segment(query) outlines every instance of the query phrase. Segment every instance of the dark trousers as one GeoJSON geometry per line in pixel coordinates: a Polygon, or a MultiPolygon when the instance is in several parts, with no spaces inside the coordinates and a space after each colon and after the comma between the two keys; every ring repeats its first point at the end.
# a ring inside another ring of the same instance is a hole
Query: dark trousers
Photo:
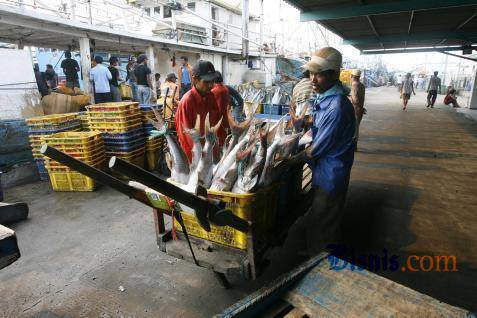
{"type": "Polygon", "coordinates": [[[429,90],[427,97],[427,101],[428,105],[434,106],[435,100],[436,102],[437,94],[437,90],[429,90]]]}
{"type": "Polygon", "coordinates": [[[111,93],[95,93],[95,103],[100,103],[113,102],[113,99],[111,93]]]}
{"type": "Polygon", "coordinates": [[[306,223],[307,249],[310,256],[315,255],[323,251],[326,246],[331,243],[336,243],[340,236],[340,230],[343,211],[346,196],[346,192],[335,194],[330,194],[319,188],[313,189],[314,193],[312,206],[305,219],[306,223]]]}
{"type": "Polygon", "coordinates": [[[180,92],[180,97],[179,95],[180,99],[181,99],[184,94],[188,92],[191,88],[191,84],[183,84],[182,82],[180,92]]]}

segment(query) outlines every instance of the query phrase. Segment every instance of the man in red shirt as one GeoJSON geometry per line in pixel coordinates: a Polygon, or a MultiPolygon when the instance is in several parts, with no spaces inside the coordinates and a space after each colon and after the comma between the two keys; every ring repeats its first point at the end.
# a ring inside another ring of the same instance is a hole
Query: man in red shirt
{"type": "MultiPolygon", "coordinates": [[[[189,136],[184,132],[185,128],[193,128],[198,114],[200,115],[200,127],[201,135],[205,134],[205,119],[207,114],[209,114],[210,127],[216,125],[222,116],[213,93],[211,91],[214,85],[217,74],[212,63],[204,60],[199,60],[192,70],[192,88],[181,98],[175,117],[175,121],[178,138],[181,145],[191,162],[192,156],[191,151],[193,146],[193,142],[189,136]]],[[[214,149],[215,159],[218,160],[219,151],[223,145],[226,137],[225,129],[219,129],[218,133],[218,144],[214,149]]]]}
{"type": "Polygon", "coordinates": [[[228,108],[230,104],[230,96],[228,88],[223,84],[223,78],[221,73],[217,71],[217,77],[215,81],[215,85],[211,91],[214,95],[216,100],[217,105],[224,119],[222,122],[221,129],[228,129],[229,127],[227,114],[228,108]]]}

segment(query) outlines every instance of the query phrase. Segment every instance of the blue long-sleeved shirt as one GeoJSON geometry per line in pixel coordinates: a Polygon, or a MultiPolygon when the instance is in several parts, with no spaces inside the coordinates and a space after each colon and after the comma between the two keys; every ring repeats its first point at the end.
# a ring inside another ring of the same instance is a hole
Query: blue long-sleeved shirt
{"type": "Polygon", "coordinates": [[[313,187],[319,187],[328,193],[333,194],[346,192],[348,187],[351,169],[354,159],[354,152],[355,116],[353,106],[347,97],[343,94],[337,93],[315,101],[313,107],[313,120],[312,131],[313,137],[312,148],[313,174],[312,181],[313,187]]]}

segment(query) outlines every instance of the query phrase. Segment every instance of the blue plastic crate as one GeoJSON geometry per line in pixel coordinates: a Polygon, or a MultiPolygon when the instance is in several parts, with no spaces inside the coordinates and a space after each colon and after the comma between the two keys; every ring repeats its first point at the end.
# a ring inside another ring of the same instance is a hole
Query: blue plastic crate
{"type": "Polygon", "coordinates": [[[151,110],[151,108],[155,108],[157,110],[162,109],[163,107],[162,105],[154,104],[141,104],[139,105],[140,109],[140,110],[145,111],[151,110]]]}
{"type": "Polygon", "coordinates": [[[127,132],[121,133],[102,133],[103,138],[105,142],[111,141],[112,142],[120,140],[133,140],[141,136],[144,136],[144,131],[143,127],[141,127],[127,132]]]}
{"type": "Polygon", "coordinates": [[[281,113],[281,105],[263,104],[263,114],[278,115],[282,114],[281,113]]]}
{"type": "Polygon", "coordinates": [[[105,143],[105,151],[108,152],[130,152],[138,149],[145,146],[145,139],[140,139],[133,142],[123,144],[119,143],[105,143]]]}

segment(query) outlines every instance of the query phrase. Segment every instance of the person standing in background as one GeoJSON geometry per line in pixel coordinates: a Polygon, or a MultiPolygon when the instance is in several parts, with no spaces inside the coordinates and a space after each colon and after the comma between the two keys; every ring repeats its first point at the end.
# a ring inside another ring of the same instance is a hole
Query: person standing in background
{"type": "Polygon", "coordinates": [[[95,103],[99,103],[112,102],[112,97],[110,87],[110,81],[112,77],[111,73],[108,68],[102,65],[104,59],[100,56],[95,56],[94,59],[96,64],[90,71],[90,77],[93,84],[94,92],[95,103]]]}
{"type": "Polygon", "coordinates": [[[437,93],[441,91],[441,79],[437,76],[439,72],[435,71],[433,76],[430,78],[427,91],[428,92],[427,99],[427,108],[433,108],[437,97],[437,93]]]}
{"type": "Polygon", "coordinates": [[[42,97],[43,97],[49,94],[49,92],[47,84],[39,69],[39,66],[36,62],[34,65],[34,73],[37,85],[38,90],[40,93],[42,97]]]}
{"type": "Polygon", "coordinates": [[[111,73],[112,77],[109,82],[110,84],[110,89],[112,97],[113,102],[118,102],[122,101],[122,100],[119,88],[119,82],[117,81],[122,81],[119,70],[119,61],[117,57],[113,56],[111,56],[109,60],[110,65],[108,68],[111,73]]]}
{"type": "Polygon", "coordinates": [[[411,73],[407,73],[404,80],[402,81],[401,86],[400,92],[403,105],[403,109],[401,110],[406,110],[408,102],[410,98],[412,92],[415,96],[416,95],[414,89],[414,83],[411,78],[411,73]]]}
{"type": "Polygon", "coordinates": [[[178,80],[180,99],[181,99],[183,95],[191,89],[191,84],[192,70],[188,62],[188,58],[186,56],[182,56],[181,58],[181,62],[182,64],[178,72],[178,80]]]}
{"type": "Polygon", "coordinates": [[[138,100],[137,91],[137,84],[136,77],[134,73],[134,71],[137,65],[136,63],[136,59],[134,56],[130,56],[128,63],[126,67],[127,74],[126,78],[126,82],[131,86],[133,101],[137,101],[138,100]]]}
{"type": "Polygon", "coordinates": [[[365,87],[360,81],[361,71],[357,69],[353,69],[351,73],[351,77],[352,83],[351,87],[350,100],[352,104],[355,111],[356,121],[356,130],[354,138],[355,140],[355,151],[359,151],[357,145],[359,137],[359,131],[360,123],[364,114],[366,113],[366,109],[364,108],[365,92],[365,87]]]}
{"type": "Polygon", "coordinates": [[[137,86],[138,102],[141,104],[150,104],[151,97],[152,93],[152,84],[151,73],[152,73],[150,69],[147,65],[148,60],[146,54],[142,54],[138,57],[137,62],[138,64],[135,69],[134,72],[137,82],[137,86]]]}
{"type": "Polygon", "coordinates": [[[230,96],[228,88],[223,84],[223,78],[221,73],[217,71],[216,74],[215,84],[211,91],[214,95],[220,113],[223,118],[222,125],[221,123],[222,128],[226,131],[229,127],[228,119],[227,114],[230,103],[230,96]]]}
{"type": "Polygon", "coordinates": [[[176,105],[179,101],[179,91],[177,83],[176,85],[177,78],[175,74],[173,73],[169,73],[166,77],[166,78],[164,82],[161,86],[161,95],[165,95],[168,88],[169,90],[167,94],[167,97],[173,97],[174,95],[174,102],[176,105]]]}
{"type": "Polygon", "coordinates": [[[46,67],[46,69],[44,73],[45,79],[50,90],[51,90],[57,87],[58,83],[58,77],[52,65],[51,64],[47,64],[46,67]]]}
{"type": "Polygon", "coordinates": [[[71,58],[71,52],[69,51],[65,51],[65,59],[62,61],[61,66],[66,77],[66,86],[72,89],[76,88],[74,87],[79,87],[78,74],[80,70],[80,68],[77,61],[71,58]]]}

